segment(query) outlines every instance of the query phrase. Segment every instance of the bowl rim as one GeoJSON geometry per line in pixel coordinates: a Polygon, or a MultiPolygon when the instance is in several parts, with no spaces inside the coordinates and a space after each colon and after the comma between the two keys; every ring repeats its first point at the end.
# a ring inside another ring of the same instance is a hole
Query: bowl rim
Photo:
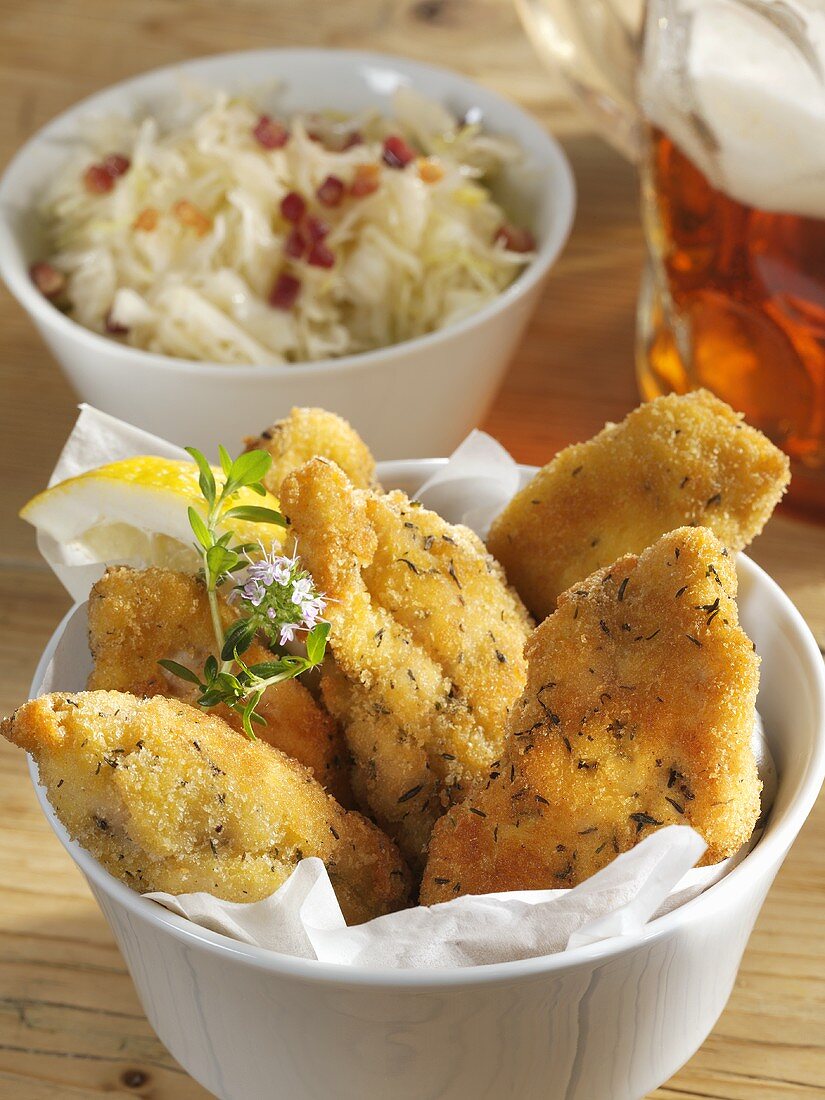
{"type": "Polygon", "coordinates": [[[455,338],[499,315],[540,285],[559,256],[569,236],[576,210],[576,188],[571,166],[559,142],[522,107],[468,77],[447,68],[379,52],[330,48],[282,48],[237,51],[203,56],[155,68],[110,85],[78,101],[39,128],[15,154],[0,176],[0,275],[11,293],[35,321],[53,330],[55,337],[84,343],[90,352],[110,357],[107,369],[140,365],[150,371],[171,370],[199,376],[204,372],[241,381],[251,378],[292,378],[295,371],[312,376],[333,371],[356,371],[379,365],[388,356],[415,355],[455,338]],[[33,285],[26,264],[16,261],[15,235],[8,220],[11,203],[8,193],[16,176],[38,147],[85,114],[96,109],[115,93],[137,95],[165,77],[229,65],[244,69],[252,59],[271,60],[273,66],[286,57],[308,64],[328,63],[333,57],[357,69],[370,65],[393,68],[426,93],[427,80],[446,81],[459,91],[463,91],[516,118],[529,135],[529,151],[545,172],[552,172],[555,188],[552,222],[533,259],[510,285],[476,312],[442,329],[384,347],[340,357],[278,365],[233,365],[168,356],[125,345],[82,326],[56,308],[33,285]]]}
{"type": "MultiPolygon", "coordinates": [[[[87,879],[95,894],[104,894],[110,904],[126,909],[132,917],[150,924],[158,934],[168,934],[190,948],[290,979],[341,987],[352,986],[405,990],[427,990],[513,982],[611,959],[662,940],[741,896],[740,885],[772,879],[809,814],[825,779],[825,662],[807,623],[788,596],[764,570],[743,553],[737,554],[737,569],[750,580],[766,588],[782,604],[807,660],[806,678],[811,689],[816,724],[807,765],[798,796],[775,827],[769,827],[748,855],[719,881],[682,906],[648,923],[639,934],[627,939],[616,937],[556,954],[475,966],[416,970],[351,966],[297,958],[240,942],[198,926],[137,893],[106,871],[89,853],[73,842],[55,815],[39,782],[36,763],[29,757],[29,772],[39,803],[54,832],[87,879]]],[[[448,459],[391,460],[377,464],[379,475],[388,482],[408,476],[428,476],[448,459]]],[[[68,620],[79,605],[75,604],[61,620],[44,650],[32,681],[32,692],[39,683],[68,620]]],[[[519,464],[520,473],[533,475],[539,468],[519,464]]]]}

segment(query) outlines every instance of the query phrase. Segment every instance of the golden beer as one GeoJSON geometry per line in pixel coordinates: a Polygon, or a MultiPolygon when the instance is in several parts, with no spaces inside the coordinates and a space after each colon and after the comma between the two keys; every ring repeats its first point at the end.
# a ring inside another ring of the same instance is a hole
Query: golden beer
{"type": "Polygon", "coordinates": [[[637,373],[645,397],[705,386],[731,404],[787,451],[793,466],[790,502],[825,519],[825,1],[816,0],[563,0],[515,0],[523,21],[539,52],[563,79],[607,140],[639,166],[648,257],[638,313],[637,373]]]}
{"type": "Polygon", "coordinates": [[[646,397],[705,386],[745,414],[749,422],[762,429],[790,455],[795,470],[790,500],[801,508],[825,510],[825,220],[766,211],[742,204],[715,188],[663,131],[652,128],[642,173],[644,218],[651,257],[640,304],[638,370],[641,389],[646,397]]]}

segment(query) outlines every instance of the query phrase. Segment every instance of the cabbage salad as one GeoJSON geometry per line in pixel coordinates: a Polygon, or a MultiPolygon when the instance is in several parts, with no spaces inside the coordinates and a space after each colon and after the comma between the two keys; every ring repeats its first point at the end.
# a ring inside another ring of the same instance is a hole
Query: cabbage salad
{"type": "Polygon", "coordinates": [[[195,102],[176,104],[171,119],[98,119],[87,129],[82,148],[47,187],[40,209],[49,253],[30,270],[42,293],[81,325],[152,353],[225,364],[282,364],[312,361],[376,349],[434,331],[476,311],[507,287],[532,256],[535,241],[528,230],[511,224],[488,187],[501,167],[523,155],[511,141],[485,134],[477,120],[457,120],[443,108],[404,88],[395,95],[392,118],[371,112],[345,117],[338,113],[297,114],[285,120],[263,112],[252,98],[199,90],[195,102]]]}

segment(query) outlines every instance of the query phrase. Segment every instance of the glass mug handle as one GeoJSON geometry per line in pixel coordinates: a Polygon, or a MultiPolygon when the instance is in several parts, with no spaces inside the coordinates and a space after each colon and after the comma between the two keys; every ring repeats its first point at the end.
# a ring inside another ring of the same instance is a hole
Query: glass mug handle
{"type": "Polygon", "coordinates": [[[641,145],[641,125],[636,100],[636,75],[640,59],[645,0],[515,0],[519,15],[540,56],[549,66],[560,71],[569,87],[606,140],[632,161],[639,160],[641,145]]]}

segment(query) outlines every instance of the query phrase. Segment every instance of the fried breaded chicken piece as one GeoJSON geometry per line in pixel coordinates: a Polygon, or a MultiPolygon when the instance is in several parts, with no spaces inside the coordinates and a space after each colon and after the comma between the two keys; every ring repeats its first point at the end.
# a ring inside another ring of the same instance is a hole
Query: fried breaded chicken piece
{"type": "Polygon", "coordinates": [[[421,893],[422,904],[430,904],[468,893],[575,886],[662,825],[689,824],[708,842],[702,863],[715,863],[735,853],[749,838],[758,818],[761,786],[751,743],[759,663],[752,644],[738,624],[735,567],[715,536],[705,528],[682,528],[661,538],[638,558],[630,554],[568,590],[528,642],[528,686],[512,712],[505,752],[482,784],[435,826],[421,893]]]}
{"type": "Polygon", "coordinates": [[[663,534],[681,526],[708,526],[730,550],[741,550],[761,531],[789,483],[789,461],[785,455],[730,407],[704,390],[681,396],[669,395],[640,406],[618,425],[609,424],[590,441],[565,448],[514,497],[491,527],[487,545],[537,620],[553,611],[557,596],[577,581],[625,554],[641,552],[663,534]]]}
{"type": "Polygon", "coordinates": [[[354,762],[353,787],[362,803],[397,842],[412,865],[421,867],[432,825],[471,779],[484,773],[500,752],[509,709],[522,692],[527,671],[522,649],[529,631],[529,617],[478,538],[467,528],[450,525],[397,491],[385,495],[356,490],[337,465],[315,458],[288,477],[281,489],[282,508],[289,518],[303,562],[328,600],[326,614],[331,624],[329,643],[336,665],[322,679],[323,700],[342,725],[354,762]]]}
{"type": "Polygon", "coordinates": [[[53,808],[71,835],[114,875],[140,892],[163,891],[174,893],[205,891],[229,901],[255,901],[267,897],[283,883],[302,857],[317,856],[324,861],[348,923],[355,924],[403,907],[407,900],[409,876],[392,841],[358,813],[346,811],[296,762],[263,742],[241,738],[225,722],[179,701],[163,698],[139,699],[127,693],[98,691],[67,695],[55,693],[26,703],[0,727],[4,736],[34,756],[53,808]]]}
{"type": "Polygon", "coordinates": [[[375,460],[365,443],[346,420],[321,408],[297,408],[292,409],[289,415],[263,431],[258,438],[250,437],[245,440],[247,450],[260,449],[269,452],[273,461],[264,482],[268,490],[277,496],[282,483],[288,474],[315,456],[333,460],[347,475],[357,488],[370,488],[376,485],[375,460]]]}
{"type": "MultiPolygon", "coordinates": [[[[216,649],[206,591],[199,577],[157,568],[140,570],[114,566],[93,586],[89,599],[89,642],[95,665],[87,684],[89,690],[125,691],[142,696],[162,695],[196,703],[198,688],[166,672],[158,663],[161,658],[176,660],[200,672],[206,659],[216,649]]],[[[310,769],[323,787],[346,805],[351,805],[348,751],[334,720],[300,681],[293,679],[269,687],[258,709],[267,722],[257,728],[257,735],[310,769]]],[[[240,716],[221,704],[214,712],[243,734],[240,716]]],[[[256,643],[244,656],[251,663],[272,659],[270,652],[256,643]]],[[[234,621],[237,612],[221,598],[224,626],[234,621]]]]}

